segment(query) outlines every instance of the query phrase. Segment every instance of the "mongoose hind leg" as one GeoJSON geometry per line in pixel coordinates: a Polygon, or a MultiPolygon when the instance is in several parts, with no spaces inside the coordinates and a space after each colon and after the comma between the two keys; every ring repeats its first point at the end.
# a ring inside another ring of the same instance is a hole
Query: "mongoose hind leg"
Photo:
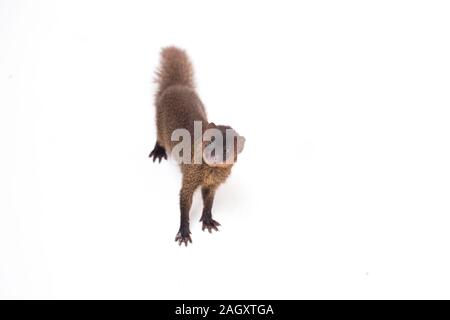
{"type": "Polygon", "coordinates": [[[167,160],[167,156],[165,148],[161,146],[157,141],[153,150],[150,154],[149,157],[152,158],[153,156],[153,161],[154,163],[156,159],[159,159],[159,164],[163,158],[167,160]]]}
{"type": "Polygon", "coordinates": [[[212,230],[219,231],[217,226],[220,226],[220,223],[212,219],[212,209],[215,192],[215,188],[213,187],[202,187],[202,196],[204,204],[203,212],[200,220],[202,223],[202,228],[203,232],[206,228],[211,234],[212,230]]]}
{"type": "Polygon", "coordinates": [[[189,214],[192,203],[193,194],[196,188],[196,183],[188,183],[189,179],[184,179],[187,177],[183,177],[183,185],[180,192],[180,227],[175,239],[175,240],[180,246],[184,243],[186,247],[190,241],[192,243],[191,235],[189,224],[189,214]]]}

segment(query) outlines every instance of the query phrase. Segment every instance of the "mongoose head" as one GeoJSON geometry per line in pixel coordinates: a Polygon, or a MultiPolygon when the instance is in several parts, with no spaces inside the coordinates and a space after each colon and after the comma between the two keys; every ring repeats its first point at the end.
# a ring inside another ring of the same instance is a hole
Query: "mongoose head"
{"type": "Polygon", "coordinates": [[[203,151],[203,159],[205,163],[212,167],[223,167],[232,166],[237,160],[238,156],[243,150],[245,143],[245,138],[241,136],[233,129],[229,126],[223,125],[216,125],[213,123],[209,123],[204,134],[203,151]]]}

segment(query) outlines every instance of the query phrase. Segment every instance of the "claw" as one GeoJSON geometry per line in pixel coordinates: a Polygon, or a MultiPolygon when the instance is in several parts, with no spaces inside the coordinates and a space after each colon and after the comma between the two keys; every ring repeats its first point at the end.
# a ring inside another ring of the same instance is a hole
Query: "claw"
{"type": "Polygon", "coordinates": [[[188,242],[192,243],[192,240],[189,234],[191,233],[189,231],[188,234],[183,235],[180,230],[176,236],[175,241],[176,243],[177,241],[180,247],[184,242],[185,246],[186,248],[188,244],[188,242]]]}
{"type": "Polygon", "coordinates": [[[203,231],[208,228],[208,232],[212,234],[212,230],[219,232],[218,226],[220,226],[220,223],[216,221],[211,218],[206,218],[202,217],[200,221],[202,221],[203,222],[202,227],[202,231],[203,231]]]}
{"type": "Polygon", "coordinates": [[[150,153],[149,157],[152,158],[154,163],[157,158],[159,161],[160,164],[162,159],[163,158],[167,160],[167,155],[164,147],[160,146],[157,142],[152,152],[150,153]]]}

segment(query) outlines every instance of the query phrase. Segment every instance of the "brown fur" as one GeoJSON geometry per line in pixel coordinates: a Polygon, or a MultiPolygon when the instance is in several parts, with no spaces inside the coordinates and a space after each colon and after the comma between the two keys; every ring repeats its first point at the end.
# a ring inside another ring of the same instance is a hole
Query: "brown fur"
{"type": "MultiPolygon", "coordinates": [[[[194,121],[201,121],[204,129],[214,127],[224,131],[229,126],[216,126],[208,121],[205,109],[195,90],[192,65],[184,51],[174,47],[169,47],[162,50],[160,68],[157,72],[157,82],[159,87],[155,98],[156,112],[157,141],[154,149],[150,155],[154,159],[167,158],[166,151],[170,152],[178,142],[171,141],[172,131],[181,128],[187,129],[194,137],[194,121]]],[[[210,233],[212,229],[217,230],[219,223],[212,219],[212,208],[215,192],[219,185],[225,181],[231,172],[232,164],[217,166],[210,166],[204,162],[200,164],[181,164],[181,169],[183,176],[180,194],[180,209],[181,213],[180,228],[175,240],[186,245],[191,241],[189,226],[189,212],[191,207],[193,194],[197,188],[201,187],[204,206],[201,220],[203,224],[203,231],[206,227],[210,233]]],[[[243,141],[242,147],[237,150],[242,152],[243,141]]],[[[245,139],[239,136],[242,141],[245,139]]],[[[192,151],[194,147],[192,142],[192,151]]]]}

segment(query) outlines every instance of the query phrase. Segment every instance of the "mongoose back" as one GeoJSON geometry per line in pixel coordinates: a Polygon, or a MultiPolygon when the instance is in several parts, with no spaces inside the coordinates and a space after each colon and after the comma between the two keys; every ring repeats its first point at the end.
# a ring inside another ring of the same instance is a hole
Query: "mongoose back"
{"type": "Polygon", "coordinates": [[[155,97],[157,137],[156,145],[150,155],[153,160],[167,159],[167,153],[175,150],[179,142],[172,139],[173,132],[180,129],[188,133],[191,138],[187,148],[181,151],[184,161],[179,161],[182,173],[182,186],[180,192],[180,227],[175,239],[180,245],[184,243],[187,247],[188,242],[192,242],[189,224],[189,214],[195,190],[200,187],[204,205],[201,220],[203,230],[218,230],[219,223],[212,218],[212,209],[215,193],[219,185],[223,183],[230,174],[233,165],[237,159],[237,155],[242,152],[246,138],[239,135],[230,126],[218,125],[208,122],[205,108],[195,90],[192,66],[186,53],[182,50],[175,47],[167,47],[162,50],[160,66],[157,72],[156,80],[158,87],[155,97]],[[223,138],[215,136],[208,141],[204,141],[203,134],[210,129],[220,133],[223,138]],[[191,139],[195,136],[195,125],[201,125],[202,140],[191,139]],[[193,150],[200,150],[200,161],[194,161],[195,155],[193,150]],[[227,134],[231,131],[232,135],[227,134]]]}

